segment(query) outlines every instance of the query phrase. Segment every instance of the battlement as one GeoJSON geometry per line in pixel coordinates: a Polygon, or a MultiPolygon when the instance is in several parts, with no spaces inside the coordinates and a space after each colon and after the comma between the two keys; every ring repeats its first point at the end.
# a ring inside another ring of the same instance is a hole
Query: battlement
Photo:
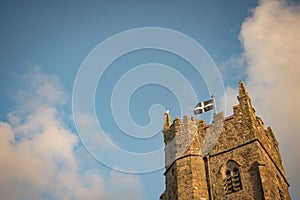
{"type": "Polygon", "coordinates": [[[170,121],[170,117],[169,113],[165,113],[165,119],[164,128],[162,132],[164,133],[164,139],[166,144],[170,142],[177,134],[178,136],[178,132],[183,129],[188,130],[189,127],[192,126],[198,126],[199,121],[204,121],[202,120],[197,120],[194,116],[190,117],[189,115],[185,115],[183,116],[183,120],[181,121],[179,117],[176,117],[171,125],[170,121]]]}
{"type": "Polygon", "coordinates": [[[172,164],[175,160],[188,155],[194,155],[203,157],[209,153],[214,146],[218,139],[222,131],[224,123],[224,112],[217,113],[213,117],[213,123],[208,125],[206,123],[204,120],[199,120],[194,117],[190,117],[189,115],[185,115],[182,121],[177,117],[174,119],[173,124],[169,123],[170,117],[168,113],[165,114],[165,123],[163,131],[164,135],[165,148],[166,160],[166,166],[172,164]]]}
{"type": "Polygon", "coordinates": [[[192,153],[193,154],[198,154],[199,150],[198,131],[199,120],[194,117],[190,117],[188,114],[184,116],[182,122],[177,116],[174,120],[172,124],[169,123],[170,117],[167,112],[165,115],[165,122],[163,131],[164,135],[165,149],[166,157],[165,161],[167,166],[173,163],[177,159],[192,153]],[[195,141],[197,144],[196,146],[195,141]]]}
{"type": "Polygon", "coordinates": [[[250,199],[279,199],[282,197],[278,193],[285,196],[285,199],[290,199],[288,191],[288,184],[283,167],[279,150],[278,143],[272,130],[270,127],[265,128],[262,119],[256,115],[250,98],[243,82],[240,82],[238,100],[239,104],[233,107],[233,115],[225,117],[223,112],[218,113],[213,115],[213,122],[208,124],[203,120],[185,115],[182,120],[177,116],[172,123],[169,113],[165,113],[164,118],[164,126],[163,130],[165,146],[166,186],[166,190],[162,198],[166,200],[209,199],[245,199],[251,197],[250,199]],[[240,179],[234,183],[240,183],[240,187],[234,188],[228,180],[230,181],[232,175],[230,170],[234,171],[234,175],[240,179]]]}

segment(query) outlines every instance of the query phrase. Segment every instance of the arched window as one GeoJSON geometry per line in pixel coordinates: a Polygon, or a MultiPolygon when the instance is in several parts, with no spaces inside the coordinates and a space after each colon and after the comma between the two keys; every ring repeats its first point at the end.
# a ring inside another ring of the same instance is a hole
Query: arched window
{"type": "Polygon", "coordinates": [[[242,189],[242,185],[240,173],[240,168],[238,164],[234,161],[233,160],[229,160],[226,164],[223,169],[223,182],[224,190],[225,194],[230,194],[230,193],[238,191],[242,189]]]}

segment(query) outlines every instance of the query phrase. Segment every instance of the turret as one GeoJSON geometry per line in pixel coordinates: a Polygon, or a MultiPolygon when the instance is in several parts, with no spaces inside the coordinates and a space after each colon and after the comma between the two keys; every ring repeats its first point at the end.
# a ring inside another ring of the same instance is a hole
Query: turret
{"type": "Polygon", "coordinates": [[[192,199],[195,200],[208,199],[208,194],[204,161],[200,154],[200,141],[202,137],[199,134],[199,126],[202,130],[205,125],[205,121],[199,121],[194,117],[184,116],[182,122],[177,116],[171,125],[169,113],[166,112],[164,116],[164,128],[163,128],[165,147],[165,161],[166,171],[164,174],[166,178],[166,190],[161,197],[161,199],[168,200],[188,200],[192,199]]]}

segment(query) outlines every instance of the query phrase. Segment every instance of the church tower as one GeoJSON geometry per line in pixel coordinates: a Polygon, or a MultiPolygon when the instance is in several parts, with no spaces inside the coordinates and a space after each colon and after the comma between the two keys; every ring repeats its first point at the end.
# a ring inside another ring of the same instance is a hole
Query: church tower
{"type": "Polygon", "coordinates": [[[277,141],[273,132],[270,127],[265,128],[262,120],[256,115],[249,96],[243,82],[240,82],[238,99],[239,104],[233,107],[233,115],[225,118],[223,112],[214,115],[212,124],[206,125],[204,121],[184,116],[182,122],[178,117],[172,123],[168,113],[165,114],[164,127],[163,131],[165,146],[165,172],[166,188],[165,192],[161,195],[160,199],[165,200],[252,200],[291,200],[288,189],[289,185],[284,171],[277,141]]]}

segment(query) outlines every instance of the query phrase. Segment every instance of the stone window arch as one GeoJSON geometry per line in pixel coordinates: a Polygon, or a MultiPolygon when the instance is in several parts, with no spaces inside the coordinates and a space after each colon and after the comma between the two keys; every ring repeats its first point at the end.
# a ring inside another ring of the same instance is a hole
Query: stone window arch
{"type": "Polygon", "coordinates": [[[229,160],[225,165],[222,170],[223,182],[224,190],[225,194],[229,194],[240,190],[242,189],[242,184],[241,179],[240,168],[239,164],[232,160],[229,160]]]}

